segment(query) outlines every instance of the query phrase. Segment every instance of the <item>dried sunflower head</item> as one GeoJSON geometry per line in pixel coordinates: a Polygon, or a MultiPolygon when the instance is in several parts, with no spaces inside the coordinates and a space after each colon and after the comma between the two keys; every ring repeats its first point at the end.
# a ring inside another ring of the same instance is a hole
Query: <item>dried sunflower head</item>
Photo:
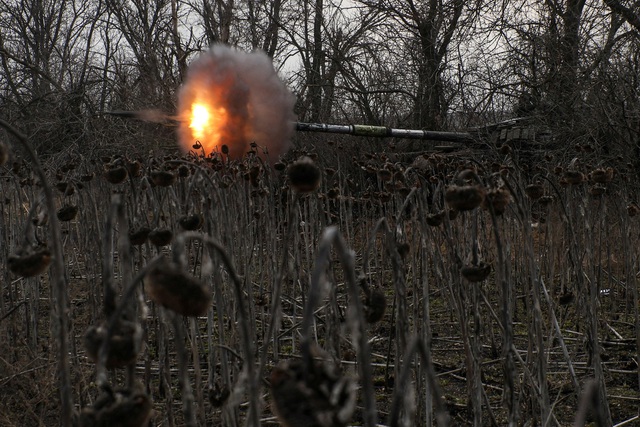
{"type": "Polygon", "coordinates": [[[311,192],[317,189],[320,185],[321,171],[309,157],[304,156],[292,164],[288,168],[288,176],[291,187],[298,192],[303,193],[311,192]]]}
{"type": "Polygon", "coordinates": [[[141,427],[147,424],[152,414],[152,403],[150,398],[141,386],[135,386],[129,389],[120,389],[115,391],[109,390],[105,390],[102,395],[98,397],[93,405],[83,408],[74,421],[74,426],[81,427],[141,427]]]}
{"type": "Polygon", "coordinates": [[[462,267],[461,272],[464,278],[470,282],[480,282],[485,280],[489,275],[491,271],[491,265],[485,262],[481,262],[476,265],[469,265],[462,267]]]}
{"type": "Polygon", "coordinates": [[[350,379],[343,376],[331,361],[319,358],[310,358],[306,361],[302,359],[293,359],[282,362],[272,370],[270,378],[273,403],[272,408],[282,426],[289,427],[341,427],[347,425],[355,409],[356,397],[356,386],[350,379]]]}
{"type": "Polygon", "coordinates": [[[104,174],[105,178],[109,183],[114,184],[119,184],[125,181],[128,175],[127,170],[124,166],[118,166],[114,167],[111,167],[106,170],[104,174]]]}
{"type": "Polygon", "coordinates": [[[453,209],[459,211],[465,211],[472,210],[481,205],[485,197],[486,191],[481,186],[475,185],[461,185],[463,186],[454,185],[449,187],[448,187],[445,193],[445,202],[453,209]]]}
{"type": "Polygon", "coordinates": [[[165,262],[157,265],[150,270],[145,277],[144,282],[145,289],[151,299],[155,302],[181,315],[197,317],[206,313],[212,300],[212,296],[210,288],[185,272],[175,262],[165,262]]]}
{"type": "Polygon", "coordinates": [[[29,248],[21,250],[15,254],[8,256],[8,265],[11,272],[23,277],[31,277],[43,273],[47,268],[51,262],[52,259],[50,251],[45,247],[37,247],[35,248],[29,248]]]}
{"type": "Polygon", "coordinates": [[[167,245],[171,243],[173,237],[173,233],[171,230],[164,228],[157,228],[149,231],[148,237],[149,241],[154,245],[159,247],[167,245]]]}
{"type": "MultiPolygon", "coordinates": [[[[109,339],[108,351],[106,363],[106,367],[110,369],[123,367],[135,361],[144,344],[142,327],[136,322],[121,320],[120,319],[113,334],[109,339]]],[[[93,325],[88,328],[84,337],[84,343],[88,357],[93,361],[97,363],[100,349],[107,335],[107,325],[93,325]]]]}

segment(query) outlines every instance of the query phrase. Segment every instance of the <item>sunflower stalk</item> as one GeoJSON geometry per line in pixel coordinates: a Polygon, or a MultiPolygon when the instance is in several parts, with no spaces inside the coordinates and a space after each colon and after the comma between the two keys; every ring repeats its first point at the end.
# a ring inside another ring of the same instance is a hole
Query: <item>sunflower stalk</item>
{"type": "Polygon", "coordinates": [[[51,282],[53,286],[56,304],[51,305],[52,316],[56,325],[55,329],[58,340],[58,372],[60,384],[61,412],[60,425],[70,427],[73,409],[73,404],[69,354],[69,341],[68,330],[69,326],[68,291],[68,282],[65,265],[60,224],[56,215],[56,207],[52,189],[48,182],[38,156],[26,135],[4,120],[0,118],[0,127],[4,128],[15,137],[31,161],[31,166],[36,174],[42,186],[47,213],[50,226],[53,261],[51,268],[51,282]]]}

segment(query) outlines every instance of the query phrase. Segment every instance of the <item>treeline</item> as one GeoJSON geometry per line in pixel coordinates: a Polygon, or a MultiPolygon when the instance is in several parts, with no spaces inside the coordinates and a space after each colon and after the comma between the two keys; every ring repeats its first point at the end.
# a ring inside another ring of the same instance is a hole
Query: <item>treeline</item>
{"type": "Polygon", "coordinates": [[[175,111],[176,92],[192,59],[215,42],[227,43],[246,50],[261,49],[268,54],[297,97],[296,114],[304,121],[359,123],[439,130],[456,130],[520,116],[532,116],[554,129],[555,138],[567,147],[588,145],[605,155],[639,158],[640,122],[640,8],[632,0],[549,0],[541,3],[524,0],[454,0],[432,1],[402,0],[188,0],[93,0],[6,0],[0,3],[0,116],[28,133],[42,155],[76,147],[146,149],[172,144],[173,131],[162,126],[127,122],[106,117],[101,112],[113,109],[157,108],[169,112],[175,111]]]}

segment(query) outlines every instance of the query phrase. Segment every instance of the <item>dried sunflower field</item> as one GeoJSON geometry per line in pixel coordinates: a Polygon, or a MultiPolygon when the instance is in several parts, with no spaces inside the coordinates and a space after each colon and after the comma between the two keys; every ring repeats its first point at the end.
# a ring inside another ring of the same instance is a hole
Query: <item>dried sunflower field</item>
{"type": "Polygon", "coordinates": [[[585,149],[532,156],[508,146],[445,153],[427,152],[400,155],[385,143],[376,151],[358,150],[353,138],[323,139],[299,145],[271,164],[257,145],[242,159],[229,158],[224,149],[206,156],[196,145],[190,153],[143,156],[115,153],[87,156],[71,150],[39,160],[21,133],[0,146],[2,202],[0,212],[0,426],[241,426],[562,425],[637,425],[640,399],[638,360],[640,341],[638,271],[640,209],[634,171],[617,159],[602,160],[585,149]]]}

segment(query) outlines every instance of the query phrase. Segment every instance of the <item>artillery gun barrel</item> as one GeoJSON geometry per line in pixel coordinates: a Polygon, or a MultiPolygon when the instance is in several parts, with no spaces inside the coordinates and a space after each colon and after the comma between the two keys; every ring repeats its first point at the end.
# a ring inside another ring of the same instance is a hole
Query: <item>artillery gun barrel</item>
{"type": "MultiPolygon", "coordinates": [[[[376,126],[356,124],[354,125],[343,125],[320,123],[315,123],[295,122],[295,130],[301,132],[312,132],[342,134],[361,137],[375,137],[382,138],[387,137],[413,139],[467,143],[475,141],[473,137],[469,132],[458,132],[436,131],[417,129],[400,129],[383,126],[376,126]]],[[[106,114],[129,119],[136,119],[144,121],[159,122],[169,125],[176,125],[181,121],[177,117],[166,114],[156,110],[126,111],[119,110],[107,111],[106,114]]]]}
{"type": "Polygon", "coordinates": [[[303,132],[319,132],[341,134],[364,137],[387,137],[442,141],[467,143],[475,140],[470,133],[464,132],[453,132],[405,129],[399,129],[382,126],[358,125],[341,125],[318,123],[313,123],[295,122],[296,130],[303,132]]]}

